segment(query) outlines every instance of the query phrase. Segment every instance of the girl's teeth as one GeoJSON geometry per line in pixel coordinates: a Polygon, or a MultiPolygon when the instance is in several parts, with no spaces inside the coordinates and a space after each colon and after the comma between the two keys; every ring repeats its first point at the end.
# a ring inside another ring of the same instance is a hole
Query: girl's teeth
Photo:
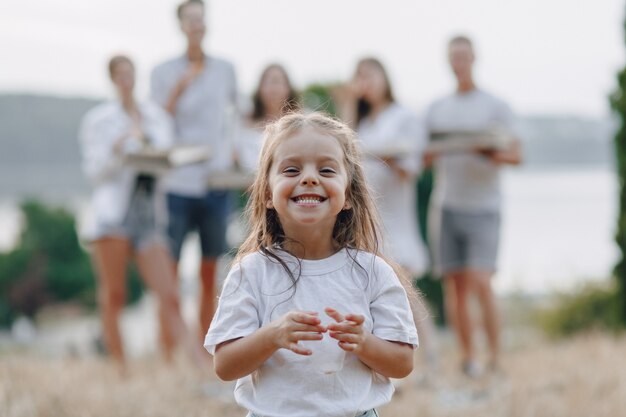
{"type": "Polygon", "coordinates": [[[299,203],[310,204],[319,203],[320,201],[319,199],[311,198],[298,198],[297,201],[299,203]]]}

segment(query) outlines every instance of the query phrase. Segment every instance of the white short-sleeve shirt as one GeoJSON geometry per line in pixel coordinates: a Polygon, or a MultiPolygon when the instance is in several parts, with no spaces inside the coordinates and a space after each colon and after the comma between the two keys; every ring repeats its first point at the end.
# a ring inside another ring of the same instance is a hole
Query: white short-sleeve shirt
{"type": "Polygon", "coordinates": [[[402,145],[411,151],[396,161],[410,174],[409,178],[403,179],[379,158],[369,156],[363,161],[367,179],[374,191],[386,234],[384,253],[405,268],[415,276],[419,276],[428,270],[429,263],[426,248],[422,240],[417,213],[417,198],[415,182],[421,169],[421,158],[427,141],[424,127],[418,116],[405,107],[392,103],[373,119],[365,119],[359,123],[357,131],[359,139],[365,147],[378,149],[402,145]]]}
{"type": "MultiPolygon", "coordinates": [[[[205,347],[212,354],[220,343],[249,335],[292,310],[317,311],[324,326],[333,320],[324,313],[324,308],[331,307],[344,314],[351,313],[365,315],[364,327],[378,338],[417,346],[418,339],[406,293],[391,267],[380,258],[368,253],[351,250],[342,250],[327,258],[319,260],[298,260],[285,252],[277,251],[297,278],[295,287],[281,263],[260,253],[248,255],[230,271],[221,294],[218,308],[205,340],[205,347]]],[[[382,405],[391,399],[393,387],[389,379],[373,371],[358,359],[356,355],[341,350],[335,340],[324,334],[324,340],[305,342],[314,353],[310,356],[302,356],[285,349],[279,349],[252,374],[238,380],[235,390],[235,397],[238,403],[255,414],[268,417],[354,417],[357,413],[382,405]]]]}
{"type": "MultiPolygon", "coordinates": [[[[114,147],[119,139],[130,132],[134,122],[118,101],[109,101],[100,104],[91,110],[83,117],[78,135],[81,149],[83,170],[93,187],[91,203],[93,214],[82,222],[80,235],[89,240],[100,237],[104,226],[120,225],[127,211],[134,182],[138,172],[123,163],[123,155],[114,152],[114,147]]],[[[145,102],[138,105],[141,116],[141,127],[153,148],[164,149],[170,147],[174,140],[172,122],[168,114],[157,104],[150,102],[145,102]]],[[[137,151],[142,145],[139,138],[130,137],[124,143],[123,153],[137,151]]],[[[164,221],[165,209],[163,196],[159,194],[155,199],[156,212],[160,217],[159,221],[164,221]]]]}

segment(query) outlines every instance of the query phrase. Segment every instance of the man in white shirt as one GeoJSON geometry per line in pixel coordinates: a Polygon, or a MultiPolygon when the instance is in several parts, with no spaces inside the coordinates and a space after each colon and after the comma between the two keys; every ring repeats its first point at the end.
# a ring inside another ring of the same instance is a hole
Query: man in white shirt
{"type": "MultiPolygon", "coordinates": [[[[431,243],[436,271],[444,277],[446,312],[449,321],[455,328],[462,350],[463,371],[470,377],[478,376],[480,369],[475,361],[472,340],[472,330],[468,307],[469,295],[476,295],[480,304],[491,355],[489,365],[490,369],[497,369],[499,357],[499,320],[495,297],[492,289],[491,278],[496,269],[500,219],[500,167],[506,164],[516,165],[521,163],[521,150],[519,141],[515,139],[505,148],[477,148],[467,152],[441,153],[426,152],[426,164],[434,163],[435,184],[431,201],[430,220],[431,243]]],[[[513,114],[506,103],[475,86],[472,70],[475,59],[472,42],[467,37],[457,36],[450,41],[448,47],[449,61],[457,82],[457,88],[454,93],[434,102],[428,111],[427,123],[430,133],[453,132],[481,132],[497,129],[513,134],[513,114]]]]}
{"type": "MultiPolygon", "coordinates": [[[[168,174],[165,183],[169,216],[168,232],[171,244],[171,251],[175,262],[179,261],[183,242],[188,233],[195,230],[199,233],[202,250],[202,257],[200,271],[201,289],[199,318],[200,322],[199,334],[203,340],[215,312],[216,290],[216,266],[218,257],[226,252],[226,226],[232,198],[229,190],[208,190],[208,179],[213,173],[230,169],[232,162],[232,141],[230,137],[235,119],[237,88],[233,66],[228,62],[204,53],[202,43],[206,30],[204,4],[202,0],[187,0],[178,6],[177,13],[181,29],[187,40],[187,49],[185,54],[160,64],[153,71],[151,81],[151,97],[173,116],[177,144],[209,145],[211,157],[207,163],[183,166],[168,174]]],[[[166,355],[173,342],[167,333],[163,333],[166,355]]]]}

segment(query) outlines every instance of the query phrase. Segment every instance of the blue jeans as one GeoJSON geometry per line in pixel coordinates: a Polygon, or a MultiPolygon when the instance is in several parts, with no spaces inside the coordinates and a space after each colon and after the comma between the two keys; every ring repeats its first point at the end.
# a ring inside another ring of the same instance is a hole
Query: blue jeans
{"type": "Polygon", "coordinates": [[[180,260],[180,255],[184,239],[190,231],[198,230],[202,253],[203,258],[215,258],[227,252],[226,235],[227,221],[231,210],[232,202],[232,194],[228,191],[209,191],[204,197],[190,197],[171,194],[167,194],[167,204],[169,217],[168,226],[168,234],[170,241],[171,254],[176,261],[180,260]]]}

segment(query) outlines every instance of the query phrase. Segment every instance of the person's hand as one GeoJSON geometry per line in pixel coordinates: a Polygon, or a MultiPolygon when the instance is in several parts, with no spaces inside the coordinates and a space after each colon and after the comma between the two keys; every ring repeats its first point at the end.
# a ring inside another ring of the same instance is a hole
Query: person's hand
{"type": "Polygon", "coordinates": [[[191,83],[201,74],[204,69],[204,61],[192,61],[189,65],[185,72],[178,82],[176,88],[178,95],[182,94],[191,83]]]}
{"type": "Polygon", "coordinates": [[[276,347],[290,350],[297,354],[304,355],[311,355],[312,351],[303,347],[297,343],[300,341],[317,341],[322,340],[326,328],[322,326],[317,312],[305,311],[291,311],[280,318],[272,322],[273,332],[273,341],[276,347]]]}
{"type": "Polygon", "coordinates": [[[403,168],[398,162],[396,158],[392,157],[382,157],[381,160],[398,176],[400,180],[405,180],[409,179],[410,175],[408,171],[403,168]]]}
{"type": "Polygon", "coordinates": [[[360,89],[358,84],[354,81],[349,81],[349,82],[337,85],[331,87],[330,92],[333,98],[337,103],[342,104],[349,102],[355,102],[359,98],[360,94],[360,89]]]}
{"type": "Polygon", "coordinates": [[[367,334],[362,326],[366,318],[362,315],[352,314],[343,315],[332,308],[328,307],[325,310],[326,314],[335,320],[335,323],[331,323],[327,327],[330,337],[339,341],[338,346],[345,351],[358,354],[361,350],[365,342],[367,334]]]}
{"type": "Polygon", "coordinates": [[[113,144],[113,152],[118,155],[122,155],[126,146],[127,141],[132,138],[138,140],[143,144],[145,140],[145,136],[140,126],[134,123],[127,132],[119,137],[113,144]]]}
{"type": "Polygon", "coordinates": [[[489,147],[485,147],[487,148],[477,148],[473,151],[477,154],[486,158],[491,159],[496,155],[497,151],[495,148],[489,147]]]}

